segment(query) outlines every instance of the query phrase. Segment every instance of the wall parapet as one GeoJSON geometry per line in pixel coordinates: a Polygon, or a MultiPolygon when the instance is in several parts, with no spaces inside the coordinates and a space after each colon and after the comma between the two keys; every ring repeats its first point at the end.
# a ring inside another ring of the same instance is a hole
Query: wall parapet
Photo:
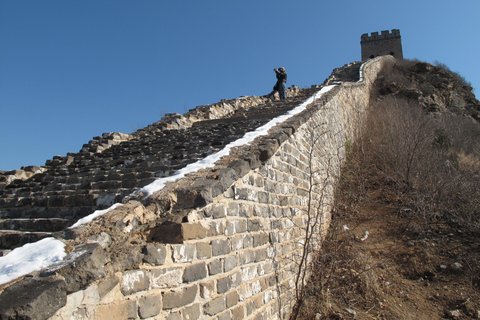
{"type": "Polygon", "coordinates": [[[63,237],[72,251],[63,263],[25,278],[4,288],[0,298],[0,315],[19,312],[20,308],[7,308],[5,302],[19,292],[42,286],[59,302],[49,315],[32,311],[41,307],[42,294],[25,299],[23,311],[32,319],[228,319],[287,319],[295,299],[295,284],[299,266],[295,263],[302,254],[301,244],[307,230],[315,231],[314,248],[319,245],[328,227],[335,184],[345,157],[345,140],[357,138],[369,102],[371,87],[380,69],[394,64],[394,57],[379,57],[363,64],[360,82],[339,85],[311,103],[305,110],[272,128],[267,135],[258,138],[248,145],[236,148],[210,168],[201,170],[169,184],[146,199],[133,199],[88,224],[66,231],[63,237]]]}

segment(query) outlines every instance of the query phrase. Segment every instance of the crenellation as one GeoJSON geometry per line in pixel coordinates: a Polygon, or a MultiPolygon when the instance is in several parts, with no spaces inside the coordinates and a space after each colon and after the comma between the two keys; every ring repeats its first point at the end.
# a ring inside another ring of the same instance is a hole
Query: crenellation
{"type": "Polygon", "coordinates": [[[361,52],[362,60],[367,60],[378,56],[385,55],[393,55],[397,59],[403,59],[403,55],[400,32],[399,29],[392,29],[391,32],[387,30],[381,32],[380,36],[377,32],[372,32],[370,36],[367,34],[363,34],[361,37],[361,52]]]}

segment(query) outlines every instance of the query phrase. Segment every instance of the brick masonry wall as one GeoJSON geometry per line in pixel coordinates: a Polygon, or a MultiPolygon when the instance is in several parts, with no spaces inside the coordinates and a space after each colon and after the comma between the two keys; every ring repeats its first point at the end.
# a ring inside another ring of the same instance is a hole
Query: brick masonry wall
{"type": "Polygon", "coordinates": [[[354,140],[359,132],[368,103],[371,86],[380,68],[394,63],[393,57],[381,57],[369,61],[363,68],[361,81],[337,86],[299,115],[277,126],[268,135],[248,146],[233,152],[239,155],[222,160],[218,170],[208,170],[168,186],[145,202],[133,201],[95,221],[90,225],[71,232],[76,234],[72,256],[78,256],[73,268],[64,265],[43,274],[46,278],[64,280],[58,300],[64,299],[64,306],[48,317],[51,319],[287,319],[294,303],[296,282],[307,231],[313,231],[312,248],[318,247],[328,226],[336,179],[345,156],[345,143],[347,139],[354,140]],[[222,192],[213,192],[212,184],[202,182],[199,190],[195,181],[217,173],[215,181],[229,181],[218,186],[222,192]],[[112,267],[113,256],[123,261],[123,267],[112,267]],[[69,281],[68,274],[81,274],[75,280],[69,281]],[[174,211],[180,218],[167,218],[174,211]],[[121,230],[120,235],[114,235],[113,228],[121,230]]]}

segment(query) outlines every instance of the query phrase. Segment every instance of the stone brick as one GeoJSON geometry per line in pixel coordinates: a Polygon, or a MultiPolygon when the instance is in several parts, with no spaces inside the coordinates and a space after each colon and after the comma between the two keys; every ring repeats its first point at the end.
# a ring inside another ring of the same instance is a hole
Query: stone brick
{"type": "Polygon", "coordinates": [[[165,263],[166,253],[167,255],[166,246],[164,245],[154,245],[148,244],[150,245],[147,245],[142,248],[142,252],[144,255],[143,261],[154,265],[162,265],[165,263]]]}
{"type": "Polygon", "coordinates": [[[211,243],[212,249],[212,254],[213,256],[224,255],[228,254],[231,252],[229,239],[221,239],[217,240],[213,240],[211,243]]]}
{"type": "Polygon", "coordinates": [[[252,214],[252,210],[251,206],[245,205],[246,204],[241,204],[239,208],[239,215],[240,217],[244,217],[249,218],[252,214]]]}
{"type": "Polygon", "coordinates": [[[102,299],[114,288],[115,288],[120,281],[117,276],[112,276],[100,281],[98,284],[98,290],[99,298],[102,299]]]}
{"type": "Polygon", "coordinates": [[[244,244],[243,238],[244,240],[245,235],[241,234],[238,234],[233,237],[231,237],[231,247],[232,251],[237,251],[243,248],[244,244]]]}
{"type": "Polygon", "coordinates": [[[195,320],[200,318],[201,314],[201,307],[199,303],[197,303],[185,308],[182,311],[183,319],[186,320],[195,320]]]}
{"type": "Polygon", "coordinates": [[[232,315],[232,320],[241,320],[245,318],[245,313],[244,308],[242,305],[238,305],[240,306],[235,307],[230,310],[232,315]]]}
{"type": "Polygon", "coordinates": [[[213,218],[218,219],[226,217],[227,209],[223,204],[222,205],[218,205],[214,206],[212,210],[212,214],[213,218]]]}
{"type": "Polygon", "coordinates": [[[144,319],[155,316],[159,314],[162,308],[161,297],[161,295],[153,294],[154,295],[144,296],[139,298],[138,303],[138,313],[141,319],[144,319]]]}
{"type": "Polygon", "coordinates": [[[234,273],[229,276],[231,280],[231,287],[234,288],[238,287],[241,283],[242,285],[242,273],[239,271],[234,273]]]}
{"type": "Polygon", "coordinates": [[[182,227],[183,239],[185,240],[198,239],[202,239],[206,237],[207,233],[207,231],[201,224],[197,223],[182,223],[182,227]]]}
{"type": "Polygon", "coordinates": [[[150,282],[148,272],[145,270],[131,270],[133,271],[128,271],[123,274],[121,285],[121,292],[125,295],[129,295],[137,292],[146,290],[149,288],[150,282]]]}
{"type": "Polygon", "coordinates": [[[204,305],[204,312],[208,315],[212,316],[217,314],[225,310],[226,308],[226,300],[225,296],[222,295],[210,301],[204,305]]]}
{"type": "Polygon", "coordinates": [[[199,259],[207,259],[212,257],[212,252],[211,247],[209,243],[197,243],[196,246],[196,258],[199,259]]]}
{"type": "Polygon", "coordinates": [[[215,282],[213,280],[209,281],[200,283],[200,294],[201,298],[205,299],[209,299],[215,295],[215,282]]]}
{"type": "Polygon", "coordinates": [[[151,282],[152,288],[165,288],[174,287],[182,283],[183,279],[183,269],[180,267],[174,267],[170,268],[155,269],[151,270],[151,282]]]}
{"type": "Polygon", "coordinates": [[[184,244],[180,245],[173,245],[171,246],[173,251],[172,258],[174,262],[189,262],[194,260],[196,248],[194,244],[184,244]]]}
{"type": "Polygon", "coordinates": [[[203,263],[199,263],[191,265],[186,267],[184,271],[183,280],[184,283],[188,283],[203,279],[207,276],[207,270],[205,262],[201,262],[203,263]]]}
{"type": "Polygon", "coordinates": [[[238,200],[247,200],[249,199],[249,195],[248,190],[249,189],[241,188],[236,187],[235,189],[234,187],[235,195],[235,199],[238,200]]]}
{"type": "Polygon", "coordinates": [[[247,230],[250,232],[260,231],[262,228],[262,224],[260,220],[258,219],[249,219],[247,222],[247,230]]]}
{"type": "Polygon", "coordinates": [[[224,272],[228,272],[235,268],[237,265],[237,256],[235,255],[231,255],[233,256],[229,256],[224,259],[224,272]]]}
{"type": "Polygon", "coordinates": [[[207,236],[212,236],[223,235],[225,231],[225,228],[224,221],[212,221],[209,226],[207,233],[207,236]]]}
{"type": "Polygon", "coordinates": [[[238,253],[238,263],[241,265],[245,265],[251,263],[255,261],[255,251],[251,250],[246,250],[238,253]]]}
{"type": "Polygon", "coordinates": [[[217,293],[221,294],[227,292],[231,287],[232,286],[231,282],[232,282],[230,277],[228,276],[217,280],[217,293]]]}
{"type": "Polygon", "coordinates": [[[95,319],[98,320],[123,319],[137,319],[137,306],[136,301],[130,300],[126,300],[121,302],[104,305],[100,305],[96,307],[95,314],[95,319]]]}
{"type": "Polygon", "coordinates": [[[264,245],[268,243],[269,241],[269,235],[266,233],[258,233],[260,234],[255,234],[253,237],[253,246],[256,247],[264,245]]]}
{"type": "Polygon", "coordinates": [[[240,298],[237,291],[232,291],[228,293],[226,297],[226,307],[229,308],[233,307],[235,305],[239,302],[239,298],[240,298]]]}
{"type": "Polygon", "coordinates": [[[168,291],[163,293],[163,304],[162,308],[165,310],[166,309],[178,308],[189,304],[193,302],[197,295],[198,289],[198,285],[194,285],[189,287],[184,288],[174,291],[168,291]]]}
{"type": "Polygon", "coordinates": [[[220,259],[218,260],[214,260],[208,263],[208,269],[209,275],[215,275],[220,273],[223,272],[223,263],[220,259]]]}
{"type": "Polygon", "coordinates": [[[232,202],[231,201],[228,205],[228,209],[227,212],[228,216],[238,216],[239,214],[239,207],[238,203],[232,202]]]}
{"type": "Polygon", "coordinates": [[[220,313],[222,314],[218,314],[216,319],[219,320],[231,320],[231,314],[229,310],[225,310],[227,311],[220,313]]]}

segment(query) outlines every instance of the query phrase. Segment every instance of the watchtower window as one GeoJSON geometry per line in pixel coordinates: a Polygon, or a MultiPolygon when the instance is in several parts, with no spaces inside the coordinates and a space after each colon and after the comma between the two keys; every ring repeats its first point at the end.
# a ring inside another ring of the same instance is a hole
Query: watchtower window
{"type": "Polygon", "coordinates": [[[395,56],[394,52],[390,52],[390,55],[395,56]]]}
{"type": "Polygon", "coordinates": [[[372,55],[371,54],[370,59],[373,59],[374,57],[374,55],[372,55]]]}

